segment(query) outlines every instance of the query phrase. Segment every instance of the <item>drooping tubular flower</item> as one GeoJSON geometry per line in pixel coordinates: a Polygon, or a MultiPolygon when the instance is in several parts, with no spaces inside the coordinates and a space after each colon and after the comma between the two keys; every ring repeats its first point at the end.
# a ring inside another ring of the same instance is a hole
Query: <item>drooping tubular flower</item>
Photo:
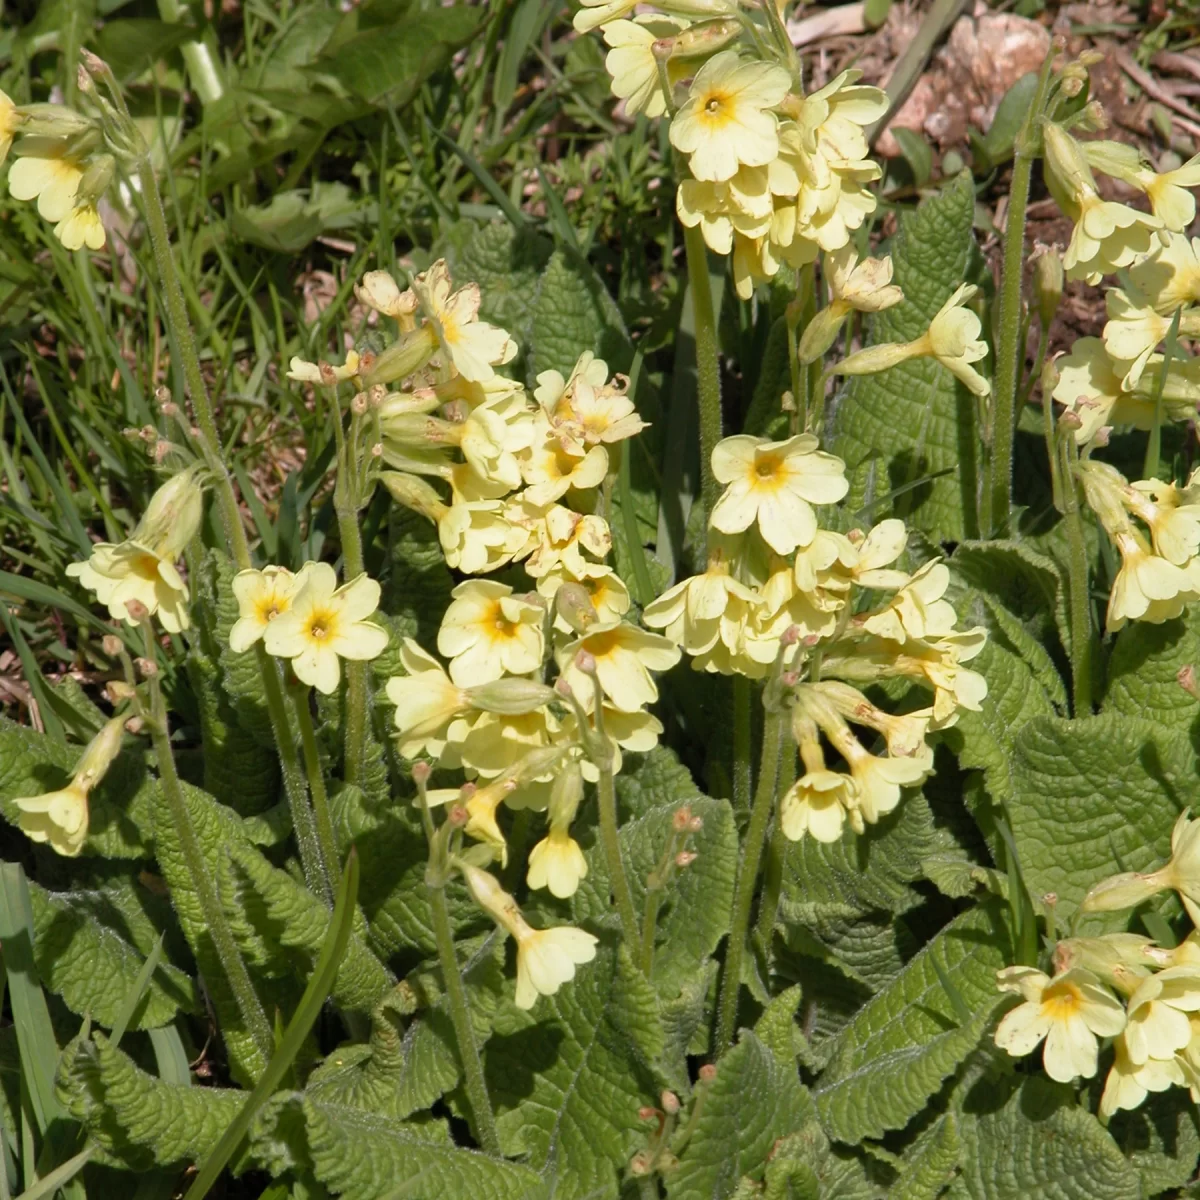
{"type": "Polygon", "coordinates": [[[149,615],[157,615],[164,629],[174,633],[188,628],[188,588],[174,564],[198,529],[202,515],[201,465],[193,465],[175,476],[156,491],[129,539],[118,544],[98,543],[88,561],[69,564],[65,571],[94,593],[113,618],[133,624],[126,605],[135,601],[143,605],[149,615]]]}
{"type": "Polygon", "coordinates": [[[548,809],[549,830],[546,837],[536,844],[530,853],[528,862],[527,883],[532,889],[547,888],[556,898],[565,899],[574,894],[589,869],[582,850],[571,835],[570,829],[583,796],[583,776],[578,763],[573,763],[555,776],[548,809]]]}
{"type": "Polygon", "coordinates": [[[570,925],[535,931],[526,921],[512,896],[504,891],[493,875],[457,858],[456,865],[462,873],[473,898],[496,923],[513,937],[517,944],[517,981],[515,1003],[523,1009],[532,1008],[539,995],[554,996],[562,985],[574,978],[577,966],[592,961],[595,956],[598,938],[570,925]]]}
{"type": "Polygon", "coordinates": [[[339,587],[333,567],[326,563],[306,564],[304,583],[293,598],[289,609],[269,622],[262,636],[268,653],[291,660],[292,668],[299,680],[328,695],[336,690],[341,676],[340,659],[370,660],[382,653],[388,642],[387,630],[367,619],[379,608],[380,584],[363,574],[339,587]]]}
{"type": "Polygon", "coordinates": [[[964,307],[976,294],[979,288],[963,283],[949,298],[934,317],[926,334],[908,343],[886,343],[870,346],[851,354],[833,368],[835,373],[854,375],[870,374],[888,369],[912,358],[932,357],[948,369],[977,396],[988,396],[991,391],[991,383],[970,365],[986,357],[989,348],[980,336],[982,327],[978,315],[964,307]]]}
{"type": "Polygon", "coordinates": [[[852,311],[871,312],[882,311],[902,302],[904,297],[900,288],[892,283],[892,261],[890,257],[859,259],[854,246],[849,242],[843,247],[825,255],[825,276],[830,287],[831,297],[829,304],[818,312],[805,329],[798,348],[799,357],[802,362],[811,363],[822,357],[829,349],[846,319],[852,311]]]}
{"type": "Polygon", "coordinates": [[[58,854],[68,857],[79,856],[87,837],[89,817],[88,798],[93,787],[100,782],[119,753],[126,718],[121,715],[108,721],[87,746],[76,767],[71,781],[63,789],[35,796],[16,798],[13,802],[19,810],[20,827],[33,842],[49,843],[58,854]]]}

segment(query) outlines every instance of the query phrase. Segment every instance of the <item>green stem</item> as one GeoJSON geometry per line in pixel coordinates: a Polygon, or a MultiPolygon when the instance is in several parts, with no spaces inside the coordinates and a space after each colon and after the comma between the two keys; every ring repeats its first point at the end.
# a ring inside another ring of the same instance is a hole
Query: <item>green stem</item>
{"type": "Polygon", "coordinates": [[[1001,534],[1007,527],[1012,501],[1013,446],[1015,435],[1017,393],[1024,350],[1021,309],[1026,219],[1033,165],[1038,149],[1037,124],[1045,104],[1055,52],[1052,48],[1043,62],[1034,99],[1015,143],[1014,162],[1005,227],[992,417],[992,454],[986,513],[988,525],[993,535],[1001,534]]]}
{"type": "MultiPolygon", "coordinates": [[[[449,1001],[458,1055],[462,1063],[465,1086],[480,1144],[487,1153],[499,1157],[502,1152],[469,1008],[466,990],[458,964],[445,888],[448,873],[443,842],[438,867],[427,871],[426,880],[439,959],[449,1001]]],[[[424,784],[418,786],[420,807],[431,856],[438,856],[437,834],[427,800],[424,784]]]]}
{"type": "Polygon", "coordinates": [[[303,754],[315,816],[316,834],[325,870],[326,880],[330,880],[340,858],[333,826],[324,776],[309,704],[309,694],[307,689],[297,689],[292,692],[293,705],[299,729],[303,754]]]}
{"type": "Polygon", "coordinates": [[[600,834],[609,874],[611,890],[616,902],[626,943],[632,952],[639,944],[639,932],[632,894],[622,858],[618,832],[617,811],[614,777],[609,757],[608,766],[599,766],[599,779],[597,787],[600,834]]]}
{"type": "Polygon", "coordinates": [[[751,708],[752,686],[750,680],[743,676],[735,674],[732,678],[733,702],[732,706],[733,728],[732,801],[734,810],[739,816],[749,810],[751,801],[752,777],[752,717],[751,708]]]}
{"type": "MultiPolygon", "coordinates": [[[[365,771],[365,749],[367,722],[369,662],[364,661],[346,661],[347,686],[344,733],[344,769],[346,782],[360,787],[365,771]]],[[[364,573],[365,568],[358,507],[344,497],[340,502],[335,498],[335,506],[342,546],[345,582],[349,582],[364,573]]]]}
{"type": "Polygon", "coordinates": [[[694,312],[701,463],[702,496],[706,521],[710,518],[720,493],[720,487],[712,472],[712,452],[722,434],[720,366],[720,350],[708,268],[707,253],[701,229],[697,226],[684,229],[685,251],[694,312]]]}
{"type": "Polygon", "coordinates": [[[248,542],[232,480],[221,456],[221,443],[216,426],[213,409],[204,378],[173,254],[161,196],[148,153],[141,160],[138,171],[146,218],[157,271],[163,292],[166,314],[172,338],[178,350],[199,433],[199,444],[214,478],[223,524],[232,555],[239,570],[252,566],[248,542]]]}
{"type": "Polygon", "coordinates": [[[638,1182],[639,1196],[639,1200],[659,1200],[661,1193],[656,1178],[652,1176],[647,1175],[639,1177],[638,1182]]]}
{"type": "Polygon", "coordinates": [[[1078,457],[1073,434],[1067,431],[1061,438],[1062,455],[1060,461],[1061,486],[1068,547],[1068,587],[1072,677],[1073,711],[1075,718],[1091,715],[1092,710],[1092,645],[1093,641],[1088,564],[1079,497],[1079,487],[1074,468],[1078,457]]]}
{"type": "MultiPolygon", "coordinates": [[[[214,881],[208,871],[177,772],[171,747],[168,717],[159,677],[156,673],[149,678],[150,715],[149,728],[157,762],[160,784],[168,804],[194,890],[203,912],[206,926],[246,1027],[264,1063],[269,1062],[275,1049],[271,1028],[221,906],[214,881]]],[[[144,625],[147,657],[152,659],[154,651],[154,633],[148,622],[144,625]]]]}
{"type": "Polygon", "coordinates": [[[757,925],[757,933],[760,941],[769,953],[780,901],[788,843],[778,815],[782,799],[795,780],[796,772],[796,753],[794,744],[784,743],[790,745],[790,753],[786,750],[782,753],[776,792],[776,816],[773,826],[764,869],[764,884],[757,925]]]}
{"type": "Polygon", "coordinates": [[[295,740],[287,712],[283,686],[277,665],[260,642],[255,647],[268,713],[277,747],[285,791],[306,885],[313,894],[322,897],[327,905],[333,904],[332,871],[336,870],[337,859],[324,862],[302,771],[296,756],[295,740]]]}
{"type": "Polygon", "coordinates": [[[1145,455],[1143,478],[1148,480],[1157,478],[1159,469],[1161,453],[1161,431],[1163,416],[1163,398],[1166,381],[1172,359],[1176,352],[1182,308],[1178,308],[1175,312],[1165,340],[1163,359],[1156,378],[1154,394],[1154,415],[1145,455]]]}
{"type": "Polygon", "coordinates": [[[783,713],[769,710],[765,719],[759,778],[738,872],[718,1008],[716,1031],[713,1047],[714,1056],[718,1058],[729,1048],[733,1038],[741,979],[741,969],[750,922],[756,884],[762,857],[766,833],[774,803],[784,730],[783,713]]]}

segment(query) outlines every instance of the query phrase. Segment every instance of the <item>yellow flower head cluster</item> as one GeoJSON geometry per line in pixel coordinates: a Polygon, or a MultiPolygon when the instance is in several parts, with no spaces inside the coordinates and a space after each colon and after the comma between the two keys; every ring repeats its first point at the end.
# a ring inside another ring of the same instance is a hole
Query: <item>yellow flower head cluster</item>
{"type": "MultiPolygon", "coordinates": [[[[1017,992],[1025,1001],[1007,1013],[996,1030],[995,1043],[1016,1057],[1029,1054],[1044,1040],[1043,1064],[1049,1077],[1064,1083],[1096,1075],[1100,1038],[1113,1038],[1113,1057],[1099,1105],[1101,1118],[1140,1106],[1149,1094],[1178,1086],[1189,1088],[1193,1101],[1200,1101],[1200,933],[1196,929],[1174,948],[1160,947],[1149,938],[1127,933],[1059,941],[1053,956],[1054,977],[1029,967],[1009,967],[998,973],[1000,990],[1017,992]]],[[[1105,912],[1132,908],[1166,889],[1177,890],[1194,925],[1200,918],[1200,825],[1184,812],[1172,832],[1172,859],[1153,872],[1118,875],[1101,881],[1083,898],[1082,912],[1105,912]]]]}
{"type": "Polygon", "coordinates": [[[904,522],[889,518],[869,531],[844,534],[819,527],[815,506],[834,504],[848,492],[842,461],[819,450],[816,438],[803,434],[778,443],[741,434],[721,441],[713,451],[714,475],[726,485],[711,515],[712,536],[707,569],[676,584],[646,608],[643,619],[687,653],[697,669],[772,679],[767,688],[781,684],[805,771],[780,806],[783,831],[793,840],[808,834],[823,842],[840,839],[845,823],[858,832],[897,807],[902,788],[920,785],[933,766],[926,733],[954,724],[961,709],[978,710],[988,689],[982,676],[963,665],[980,652],[987,637],[982,629],[958,630],[955,610],[944,597],[951,578],[947,566],[935,559],[911,573],[895,568],[907,545],[904,522]],[[898,717],[881,710],[854,686],[888,678],[908,678],[933,693],[929,707],[898,717]],[[849,770],[830,768],[826,748],[833,749],[849,770]],[[820,662],[820,679],[805,678],[815,660],[820,662]],[[881,737],[886,750],[879,754],[870,745],[881,737]]]}
{"type": "Polygon", "coordinates": [[[17,106],[0,90],[0,166],[13,148],[16,157],[9,170],[8,183],[9,193],[17,200],[36,200],[39,214],[54,225],[54,234],[67,250],[100,249],[105,245],[105,231],[96,204],[111,182],[115,167],[113,156],[103,151],[99,130],[87,119],[60,105],[17,106]]]}
{"type": "Polygon", "coordinates": [[[1116,469],[1091,457],[1078,465],[1085,496],[1120,555],[1121,565],[1111,589],[1105,628],[1116,632],[1130,619],[1159,623],[1179,615],[1186,604],[1200,597],[1200,496],[1195,475],[1185,488],[1153,479],[1129,484],[1116,469]]]}

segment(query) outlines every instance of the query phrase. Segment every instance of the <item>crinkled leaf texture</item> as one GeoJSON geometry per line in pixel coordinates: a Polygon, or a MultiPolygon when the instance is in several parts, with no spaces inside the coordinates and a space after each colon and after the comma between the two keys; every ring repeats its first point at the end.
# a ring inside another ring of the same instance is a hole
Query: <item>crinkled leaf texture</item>
{"type": "Polygon", "coordinates": [[[485,1067],[503,1149],[511,1156],[523,1156],[542,1176],[555,1200],[616,1200],[619,1173],[644,1140],[645,1130],[637,1111],[657,1096],[655,1077],[642,1066],[642,1052],[631,1035],[631,1028],[644,1021],[641,998],[618,984],[613,951],[603,944],[594,961],[579,968],[573,981],[525,1012],[508,1003],[498,1011],[492,1037],[484,1048],[485,1067]]]}
{"type": "MultiPolygon", "coordinates": [[[[145,956],[114,927],[124,919],[103,890],[54,893],[30,881],[29,887],[34,919],[34,952],[39,976],[45,986],[62,997],[68,1008],[80,1016],[90,1016],[102,1025],[110,1026],[133,988],[145,956]]],[[[165,961],[155,970],[129,1027],[140,1029],[155,1028],[170,1022],[179,1010],[196,1011],[197,1001],[192,979],[165,961]]]]}
{"type": "Polygon", "coordinates": [[[1176,681],[1181,667],[1200,664],[1200,605],[1188,605],[1181,617],[1158,624],[1131,622],[1117,635],[1108,665],[1108,687],[1104,702],[1104,711],[1131,715],[1152,720],[1165,727],[1189,732],[1196,728],[1198,713],[1196,702],[1176,681]]]}
{"type": "Polygon", "coordinates": [[[1046,1200],[1142,1200],[1144,1194],[1137,1173],[1093,1114],[1076,1104],[1073,1090],[1036,1075],[1018,1087],[1014,1078],[1006,1084],[991,1077],[975,1087],[967,1097],[958,1127],[963,1141],[962,1172],[948,1194],[956,1200],[1013,1200],[1026,1197],[1046,1200]]]}
{"type": "Polygon", "coordinates": [[[730,1195],[743,1177],[759,1178],[778,1139],[797,1131],[815,1115],[812,1100],[800,1080],[792,1057],[780,1059],[750,1031],[744,1031],[737,1046],[720,1060],[715,1079],[708,1087],[700,1115],[678,1167],[667,1176],[668,1200],[721,1200],[730,1195]]]}
{"type": "Polygon", "coordinates": [[[406,1124],[383,1115],[308,1098],[303,1103],[309,1152],[316,1177],[334,1193],[352,1200],[428,1200],[442,1197],[469,1200],[542,1200],[549,1195],[544,1182],[531,1168],[454,1146],[441,1126],[406,1124]]]}
{"type": "Polygon", "coordinates": [[[1133,715],[1106,714],[1072,721],[1043,716],[1028,723],[1016,739],[1012,763],[1013,794],[1009,803],[1009,817],[1026,885],[1035,898],[1050,892],[1057,894],[1060,917],[1070,917],[1092,885],[1117,872],[1149,870],[1168,856],[1171,829],[1178,814],[1195,792],[1196,756],[1186,735],[1133,715]]]}
{"type": "MultiPolygon", "coordinates": [[[[960,541],[978,526],[975,480],[979,477],[976,437],[977,399],[933,358],[913,359],[882,373],[852,378],[836,400],[831,423],[833,451],[845,459],[853,475],[865,477],[850,499],[853,507],[943,470],[951,473],[921,484],[902,501],[908,522],[939,540],[960,541]],[[884,468],[878,471],[860,471],[869,463],[884,468]]],[[[971,272],[978,254],[972,229],[975,205],[972,178],[965,172],[910,214],[903,216],[891,247],[895,279],[906,296],[902,303],[873,317],[868,323],[867,344],[907,342],[921,336],[940,307],[971,272]]]]}
{"type": "Polygon", "coordinates": [[[824,1128],[836,1140],[854,1143],[905,1126],[976,1046],[999,997],[995,985],[995,971],[1010,961],[1009,939],[1000,903],[989,899],[958,916],[919,953],[885,989],[870,999],[834,1040],[828,1065],[819,1080],[814,1095],[824,1128]],[[946,990],[947,984],[958,992],[958,1003],[946,990]],[[971,1013],[970,1020],[960,1020],[959,1010],[971,1013]]]}

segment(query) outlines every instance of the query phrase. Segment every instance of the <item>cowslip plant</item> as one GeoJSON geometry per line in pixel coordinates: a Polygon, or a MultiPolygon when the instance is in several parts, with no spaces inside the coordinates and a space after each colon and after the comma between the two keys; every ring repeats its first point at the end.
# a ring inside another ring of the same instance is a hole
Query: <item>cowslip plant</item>
{"type": "Polygon", "coordinates": [[[1086,95],[1091,60],[1051,48],[1015,148],[998,303],[975,257],[975,191],[964,175],[905,215],[886,246],[875,237],[883,177],[869,139],[888,99],[849,71],[810,87],[778,5],[695,0],[651,7],[602,0],[579,8],[575,29],[603,40],[613,93],[639,123],[660,122],[683,248],[688,369],[673,375],[629,331],[577,242],[550,251],[520,227],[482,226],[345,281],[338,314],[349,333],[271,365],[299,406],[322,416],[324,509],[309,511],[306,554],[247,531],[263,500],[229,464],[227,418],[194,340],[156,166],[112,71],[86,54],[76,107],[0,103],[10,196],[36,205],[66,249],[103,249],[105,193],[133,179],[183,392],[159,391],[158,486],[125,535],[98,543],[65,572],[107,631],[105,694],[73,701],[90,735],[74,747],[7,722],[0,726],[0,811],[26,841],[0,872],[0,927],[24,1088],[1,1111],[6,1162],[17,1152],[28,1185],[102,1195],[119,1169],[201,1197],[227,1167],[246,1195],[569,1197],[1152,1196],[1186,1187],[1200,1158],[1198,826],[1179,814],[1195,785],[1200,507],[1180,432],[1196,415],[1187,340],[1196,336],[1195,161],[1154,170],[1122,144],[1094,139],[1106,116],[1086,95]],[[1029,312],[1023,308],[1024,215],[1036,159],[1074,230],[1065,251],[1040,254],[1029,312]],[[1064,278],[1115,279],[1102,332],[1045,361],[1064,278]],[[689,419],[699,431],[699,494],[676,494],[689,419]],[[758,336],[721,355],[719,295],[758,336]],[[755,391],[741,427],[723,390],[734,362],[755,391]],[[1145,195],[1145,208],[1102,198],[1097,171],[1145,195]],[[1138,431],[1147,434],[1140,478],[1127,465],[1138,431]],[[1043,336],[1031,363],[1023,350],[1035,314],[1043,336]]]}

